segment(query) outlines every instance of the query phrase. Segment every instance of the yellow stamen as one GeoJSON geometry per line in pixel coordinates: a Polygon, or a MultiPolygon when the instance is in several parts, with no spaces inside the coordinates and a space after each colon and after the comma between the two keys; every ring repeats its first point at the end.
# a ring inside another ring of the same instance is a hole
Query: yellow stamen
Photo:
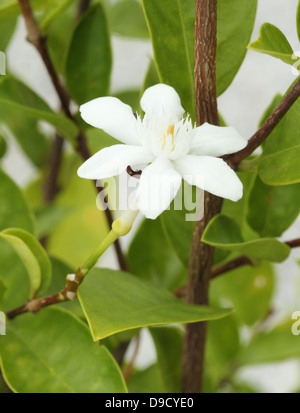
{"type": "Polygon", "coordinates": [[[166,140],[168,135],[171,135],[172,139],[172,152],[174,149],[174,133],[175,125],[173,124],[169,124],[166,132],[161,139],[163,143],[162,144],[163,151],[166,145],[166,140]]]}

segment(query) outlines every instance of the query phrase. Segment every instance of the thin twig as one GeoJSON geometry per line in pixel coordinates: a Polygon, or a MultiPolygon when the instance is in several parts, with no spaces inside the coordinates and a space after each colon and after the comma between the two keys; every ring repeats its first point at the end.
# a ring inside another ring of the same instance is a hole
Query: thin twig
{"type": "Polygon", "coordinates": [[[128,364],[125,368],[123,372],[123,375],[126,383],[128,383],[129,380],[131,376],[135,361],[139,351],[141,341],[140,338],[140,334],[138,334],[135,338],[135,347],[131,358],[128,364]]]}
{"type": "MultiPolygon", "coordinates": [[[[87,160],[91,155],[91,154],[87,145],[87,141],[79,127],[76,120],[70,111],[69,107],[70,97],[64,87],[58,76],[49,54],[46,38],[42,34],[39,26],[34,16],[29,0],[18,0],[22,14],[24,18],[27,30],[27,40],[34,45],[38,51],[46,67],[54,87],[60,99],[62,109],[67,117],[78,127],[79,131],[77,138],[77,143],[76,150],[81,156],[83,160],[87,160]]],[[[118,240],[115,241],[115,247],[118,260],[120,267],[123,271],[127,271],[127,266],[125,258],[122,252],[120,244],[118,240]]],[[[110,227],[113,220],[110,209],[106,207],[105,214],[110,227]]],[[[101,191],[101,188],[97,188],[97,191],[101,191]]]]}
{"type": "MultiPolygon", "coordinates": [[[[248,265],[253,266],[255,265],[253,261],[247,256],[243,255],[216,267],[212,268],[210,278],[211,280],[216,278],[219,276],[236,269],[240,267],[248,265]]],[[[182,298],[186,296],[187,288],[188,286],[184,285],[173,291],[173,294],[178,298],[182,298]]],[[[295,248],[300,247],[300,238],[294,240],[283,242],[291,248],[295,248]]]]}
{"type": "Polygon", "coordinates": [[[24,305],[14,310],[10,311],[6,313],[7,318],[11,320],[20,315],[29,312],[36,313],[40,311],[41,309],[49,306],[67,301],[74,300],[77,296],[77,290],[79,286],[82,282],[86,274],[82,271],[82,267],[79,267],[75,274],[67,276],[65,288],[59,292],[53,295],[46,297],[38,298],[30,300],[24,305]]]}
{"type": "Polygon", "coordinates": [[[296,101],[300,95],[300,79],[299,78],[295,84],[292,87],[289,92],[285,95],[283,99],[277,107],[266,120],[257,132],[249,139],[248,144],[244,149],[229,156],[225,157],[226,161],[235,167],[244,159],[254,152],[254,150],[260,146],[271,133],[273,130],[296,101]]]}

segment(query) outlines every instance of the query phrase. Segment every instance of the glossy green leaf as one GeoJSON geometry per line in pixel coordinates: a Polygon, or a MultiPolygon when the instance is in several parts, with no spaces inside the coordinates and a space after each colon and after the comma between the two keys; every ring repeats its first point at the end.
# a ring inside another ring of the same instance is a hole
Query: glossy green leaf
{"type": "MultiPolygon", "coordinates": [[[[194,0],[152,0],[142,0],[154,49],[154,54],[161,80],[175,88],[181,97],[184,109],[194,117],[195,113],[194,100],[194,39],[195,5],[194,0]]],[[[218,38],[217,61],[217,86],[218,94],[223,93],[232,81],[236,74],[246,54],[246,47],[250,39],[255,17],[257,0],[218,0],[218,38]]]]}
{"type": "Polygon", "coordinates": [[[88,328],[76,318],[64,310],[56,308],[46,308],[37,315],[29,314],[23,315],[8,323],[6,339],[0,341],[1,367],[6,382],[14,392],[25,393],[111,393],[126,392],[126,388],[122,374],[113,358],[105,347],[92,342],[88,328]],[[30,377],[27,375],[30,370],[30,377]]]}
{"type": "Polygon", "coordinates": [[[245,266],[229,272],[224,276],[217,277],[211,284],[211,302],[215,305],[220,305],[220,303],[227,303],[228,306],[232,306],[235,310],[234,314],[241,324],[252,325],[259,320],[265,317],[269,311],[274,289],[274,272],[271,264],[267,262],[263,262],[260,266],[256,267],[245,266]]]}
{"type": "Polygon", "coordinates": [[[6,153],[7,149],[7,145],[6,141],[3,136],[0,135],[0,159],[3,158],[6,153]]]}
{"type": "Polygon", "coordinates": [[[29,89],[20,82],[15,79],[5,77],[0,80],[0,105],[9,106],[14,112],[14,119],[18,118],[18,114],[29,116],[36,120],[43,120],[54,126],[60,134],[74,143],[78,132],[77,127],[67,118],[59,114],[53,112],[42,99],[38,98],[36,94],[29,89]]]}
{"type": "Polygon", "coordinates": [[[74,99],[80,104],[82,104],[94,98],[107,95],[109,89],[110,75],[112,64],[110,41],[107,29],[106,19],[102,4],[98,4],[86,12],[76,27],[71,42],[66,61],[66,77],[68,89],[74,99]]]}
{"type": "Polygon", "coordinates": [[[247,49],[246,47],[249,43],[256,15],[257,4],[257,0],[218,0],[217,53],[217,91],[218,95],[222,94],[229,86],[235,77],[245,57],[247,49]]]}
{"type": "Polygon", "coordinates": [[[38,288],[40,292],[45,291],[49,286],[51,281],[52,273],[51,264],[48,256],[44,249],[38,241],[31,234],[24,230],[18,229],[12,228],[14,229],[8,229],[4,230],[1,234],[5,236],[7,235],[11,236],[16,237],[22,241],[30,250],[34,256],[37,261],[40,268],[40,272],[41,276],[40,284],[38,288]]]}
{"type": "Polygon", "coordinates": [[[32,289],[31,283],[26,268],[13,247],[9,244],[0,236],[0,248],[1,252],[0,257],[0,277],[3,281],[5,286],[5,291],[3,297],[3,302],[0,310],[5,311],[10,311],[23,305],[30,297],[32,289]]]}
{"type": "Polygon", "coordinates": [[[206,228],[202,237],[202,241],[210,245],[218,247],[227,250],[232,250],[256,259],[263,259],[275,262],[282,262],[287,258],[290,252],[290,248],[286,245],[275,239],[271,238],[261,238],[248,241],[244,241],[241,235],[239,226],[231,219],[223,215],[219,214],[212,219],[206,228]]]}
{"type": "Polygon", "coordinates": [[[251,192],[249,203],[249,207],[247,219],[252,228],[259,233],[260,236],[265,237],[265,236],[278,237],[290,226],[297,217],[300,211],[300,184],[297,184],[285,186],[269,186],[264,184],[257,175],[257,177],[251,192]]]}
{"type": "Polygon", "coordinates": [[[36,220],[37,233],[38,239],[46,236],[52,232],[68,215],[72,210],[71,208],[55,205],[57,204],[54,203],[41,207],[34,211],[36,220]]]}
{"type": "Polygon", "coordinates": [[[142,2],[149,29],[154,51],[154,54],[160,75],[161,81],[174,87],[181,98],[184,109],[194,117],[195,111],[195,107],[194,102],[195,98],[194,87],[194,29],[195,13],[193,0],[161,0],[158,2],[154,0],[143,0],[142,2]]]}
{"type": "Polygon", "coordinates": [[[4,232],[0,233],[0,237],[4,239],[7,243],[11,245],[23,263],[30,279],[31,287],[30,298],[32,299],[35,295],[39,288],[41,284],[41,270],[38,262],[36,258],[28,246],[19,238],[15,236],[6,234],[4,232]]]}
{"type": "Polygon", "coordinates": [[[153,285],[127,273],[105,269],[93,269],[86,278],[85,282],[79,287],[79,299],[89,324],[94,340],[98,340],[121,331],[127,330],[144,326],[169,324],[174,323],[184,323],[221,318],[231,313],[231,309],[218,309],[209,307],[189,305],[184,304],[169,292],[153,285]]]}
{"type": "Polygon", "coordinates": [[[157,363],[150,366],[143,370],[133,371],[128,384],[128,388],[130,393],[165,393],[165,391],[162,382],[161,377],[157,363]]]}
{"type": "Polygon", "coordinates": [[[153,327],[149,328],[152,337],[155,345],[158,362],[158,366],[163,384],[167,393],[176,393],[181,391],[181,383],[182,379],[181,377],[182,363],[181,359],[183,351],[183,331],[177,327],[168,326],[166,327],[153,327]]]}
{"type": "Polygon", "coordinates": [[[16,18],[12,18],[4,21],[1,21],[0,28],[0,49],[1,51],[5,51],[11,39],[15,29],[16,23],[16,18]]]}
{"type": "Polygon", "coordinates": [[[206,352],[205,356],[206,364],[208,370],[211,378],[217,387],[220,380],[226,375],[232,364],[235,357],[238,352],[240,344],[238,327],[234,314],[224,319],[211,322],[208,323],[206,348],[206,352]]]}
{"type": "Polygon", "coordinates": [[[20,189],[4,172],[0,170],[0,230],[10,227],[16,227],[24,229],[30,232],[34,232],[34,224],[33,217],[27,205],[24,197],[20,189]]]}
{"type": "Polygon", "coordinates": [[[248,48],[252,50],[271,55],[272,56],[278,58],[284,62],[291,65],[295,63],[295,59],[293,59],[293,50],[291,46],[283,33],[275,26],[269,23],[265,23],[260,27],[259,39],[249,45],[248,48]]]}
{"type": "Polygon", "coordinates": [[[277,126],[269,136],[264,145],[262,154],[258,168],[258,172],[261,179],[265,184],[272,185],[287,185],[300,182],[300,172],[298,160],[300,156],[300,130],[299,125],[300,103],[299,98],[292,106],[277,126]]]}
{"type": "Polygon", "coordinates": [[[279,326],[267,333],[261,333],[254,337],[250,344],[241,351],[238,358],[238,363],[242,365],[252,364],[269,363],[288,359],[289,358],[299,357],[300,355],[299,336],[293,335],[291,329],[292,325],[295,321],[292,320],[279,326]]]}
{"type": "Polygon", "coordinates": [[[42,20],[40,24],[41,29],[44,30],[51,24],[54,19],[55,19],[62,13],[72,4],[74,0],[52,0],[51,5],[46,11],[46,12],[43,16],[42,20]]]}
{"type": "Polygon", "coordinates": [[[137,0],[123,0],[118,2],[107,8],[109,24],[112,32],[120,35],[125,37],[134,38],[142,38],[147,39],[149,38],[149,34],[143,11],[140,4],[137,0]]]}
{"type": "Polygon", "coordinates": [[[0,279],[0,309],[4,308],[3,307],[4,299],[4,295],[7,288],[5,283],[3,279],[1,277],[0,279]]]}
{"type": "Polygon", "coordinates": [[[133,112],[139,112],[140,106],[140,91],[138,90],[130,90],[126,91],[126,90],[115,94],[115,98],[116,97],[122,101],[122,102],[131,106],[133,112]]]}
{"type": "Polygon", "coordinates": [[[159,220],[144,220],[137,232],[130,246],[128,253],[128,261],[131,272],[143,279],[150,281],[154,284],[172,290],[184,285],[186,281],[187,271],[182,264],[176,255],[165,236],[159,220]]]}

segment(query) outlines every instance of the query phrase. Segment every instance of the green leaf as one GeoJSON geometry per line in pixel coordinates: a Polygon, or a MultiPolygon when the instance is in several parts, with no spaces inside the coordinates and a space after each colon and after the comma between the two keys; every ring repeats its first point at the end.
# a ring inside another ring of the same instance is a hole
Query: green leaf
{"type": "Polygon", "coordinates": [[[252,43],[248,47],[249,49],[270,55],[277,58],[281,60],[285,63],[293,65],[295,63],[295,59],[293,59],[293,50],[291,46],[283,33],[275,26],[269,23],[265,23],[260,27],[259,39],[252,43]]]}
{"type": "Polygon", "coordinates": [[[152,337],[155,345],[158,362],[158,366],[163,384],[167,393],[179,393],[181,390],[181,372],[182,368],[181,364],[181,360],[183,349],[183,331],[177,327],[169,326],[167,327],[153,327],[149,328],[152,337]]]}
{"type": "Polygon", "coordinates": [[[249,43],[255,20],[257,5],[257,0],[218,0],[218,7],[217,46],[217,94],[220,95],[227,89],[235,77],[245,57],[247,49],[246,47],[249,43]]]}
{"type": "Polygon", "coordinates": [[[27,205],[24,197],[19,187],[0,169],[0,230],[10,227],[16,227],[24,229],[32,233],[34,232],[34,224],[33,217],[27,205]]]}
{"type": "Polygon", "coordinates": [[[24,303],[28,301],[32,288],[28,274],[24,265],[13,247],[9,244],[0,236],[0,248],[1,252],[0,257],[0,276],[3,281],[6,288],[3,297],[3,302],[0,309],[6,312],[24,305],[24,303]]]}
{"type": "Polygon", "coordinates": [[[37,234],[38,238],[42,238],[50,234],[53,230],[55,228],[66,218],[71,211],[71,208],[56,205],[55,203],[52,203],[41,207],[34,211],[35,213],[36,222],[37,230],[37,234]]]}
{"type": "Polygon", "coordinates": [[[8,323],[6,339],[0,341],[1,367],[6,382],[14,392],[25,393],[111,393],[127,392],[122,374],[113,358],[105,347],[92,342],[88,328],[76,318],[64,310],[57,308],[46,308],[37,315],[29,314],[23,315],[8,323]],[[30,377],[27,375],[30,370],[30,377]]]}
{"type": "MultiPolygon", "coordinates": [[[[160,76],[161,81],[174,87],[181,97],[184,109],[194,118],[195,114],[194,73],[194,40],[195,6],[194,0],[142,0],[153,46],[155,59],[160,76]]],[[[219,95],[225,91],[234,78],[246,54],[246,47],[250,39],[255,17],[257,0],[218,0],[218,37],[217,60],[217,89],[219,95]]]]}
{"type": "Polygon", "coordinates": [[[7,243],[11,245],[21,260],[25,267],[28,275],[30,279],[31,289],[30,296],[31,300],[35,295],[39,288],[41,283],[41,270],[38,262],[34,255],[30,249],[21,239],[17,237],[12,235],[8,235],[2,232],[0,233],[0,237],[4,239],[7,243]]]}
{"type": "Polygon", "coordinates": [[[143,11],[140,4],[137,0],[123,0],[116,3],[107,9],[108,15],[109,25],[112,32],[120,35],[125,37],[134,38],[142,38],[147,39],[149,38],[149,34],[143,11]]]}
{"type": "Polygon", "coordinates": [[[40,268],[40,272],[41,276],[40,284],[38,288],[40,292],[45,291],[49,286],[51,282],[52,272],[51,264],[47,254],[44,249],[41,245],[31,234],[26,231],[19,229],[11,228],[13,229],[8,229],[4,230],[1,234],[5,236],[7,235],[11,236],[16,237],[25,243],[32,253],[37,261],[40,268]]]}
{"type": "Polygon", "coordinates": [[[255,231],[259,233],[260,236],[265,237],[265,236],[278,237],[292,224],[297,217],[300,211],[300,184],[297,184],[285,186],[269,186],[264,184],[258,176],[257,176],[250,195],[248,215],[247,218],[249,223],[255,231]]]}
{"type": "Polygon", "coordinates": [[[274,272],[271,264],[267,262],[263,262],[259,267],[251,267],[245,266],[229,272],[223,277],[216,277],[211,284],[210,301],[215,305],[219,305],[222,303],[232,307],[236,310],[234,314],[241,324],[253,325],[257,321],[265,317],[269,311],[274,289],[274,272]]]}
{"type": "MultiPolygon", "coordinates": [[[[59,114],[53,112],[42,99],[38,98],[36,94],[20,82],[15,79],[6,77],[0,80],[0,106],[2,104],[12,109],[14,114],[14,120],[19,116],[23,117],[24,115],[29,116],[33,119],[40,121],[43,120],[49,123],[55,127],[57,131],[74,144],[78,131],[78,130],[71,120],[59,114]]],[[[23,141],[23,147],[26,145],[23,141]]],[[[28,136],[25,137],[29,140],[28,136]]]]}
{"type": "Polygon", "coordinates": [[[244,241],[241,235],[239,227],[233,220],[223,215],[219,214],[212,219],[206,228],[202,237],[202,241],[210,245],[227,250],[232,250],[256,259],[263,259],[275,262],[282,262],[287,258],[290,252],[290,248],[286,245],[275,239],[271,238],[261,238],[248,241],[244,241]]]}
{"type": "Polygon", "coordinates": [[[254,337],[248,346],[241,351],[237,360],[239,364],[243,365],[275,362],[288,359],[288,358],[299,357],[300,355],[299,336],[292,335],[291,328],[294,321],[290,321],[279,326],[267,333],[261,333],[254,337]]]}
{"type": "Polygon", "coordinates": [[[107,29],[106,19],[103,8],[101,4],[98,4],[86,12],[76,27],[71,42],[67,57],[66,66],[66,77],[68,89],[74,99],[80,104],[84,103],[94,98],[107,95],[109,88],[112,61],[110,41],[107,29]]]}
{"type": "Polygon", "coordinates": [[[151,281],[152,283],[167,289],[173,290],[185,284],[187,271],[177,257],[165,236],[159,220],[144,220],[137,232],[130,246],[128,253],[128,261],[131,272],[136,275],[145,280],[151,281]]]}
{"type": "Polygon", "coordinates": [[[300,156],[300,130],[299,126],[300,100],[298,99],[292,106],[287,113],[266,140],[263,149],[263,153],[260,159],[258,170],[259,175],[262,181],[268,185],[287,185],[300,182],[300,172],[298,160],[300,156]]]}
{"type": "MultiPolygon", "coordinates": [[[[3,122],[7,128],[3,129],[3,136],[7,135],[7,138],[10,138],[9,131],[18,142],[25,153],[36,166],[43,167],[48,157],[49,149],[49,143],[45,136],[39,131],[39,119],[29,116],[27,112],[21,111],[10,105],[0,102],[0,108],[3,122]]],[[[49,110],[45,102],[23,83],[13,78],[7,76],[0,84],[0,89],[2,98],[12,100],[23,104],[27,106],[33,106],[44,110],[49,110]]]]}
{"type": "Polygon", "coordinates": [[[5,283],[3,279],[1,277],[0,279],[0,309],[4,308],[3,307],[4,297],[5,292],[7,288],[5,283]]]}
{"type": "Polygon", "coordinates": [[[169,292],[142,280],[127,273],[105,269],[93,269],[79,289],[79,299],[89,324],[93,337],[95,341],[116,333],[122,331],[145,326],[169,324],[174,323],[184,323],[214,319],[218,319],[230,314],[231,310],[227,309],[219,309],[201,306],[187,305],[178,300],[169,292]]]}
{"type": "Polygon", "coordinates": [[[234,315],[233,315],[221,320],[217,320],[208,323],[205,362],[211,378],[217,386],[221,379],[225,377],[232,364],[235,357],[238,352],[240,345],[238,326],[234,315]]]}
{"type": "Polygon", "coordinates": [[[184,109],[194,118],[195,112],[194,71],[194,29],[195,13],[193,0],[161,0],[158,2],[154,0],[143,0],[142,2],[153,46],[155,59],[160,76],[161,81],[174,87],[181,98],[184,109]]]}
{"type": "Polygon", "coordinates": [[[0,49],[1,51],[5,51],[10,41],[15,29],[16,23],[16,18],[10,18],[12,19],[8,19],[5,21],[1,21],[0,28],[0,49]]]}
{"type": "Polygon", "coordinates": [[[52,22],[55,19],[69,7],[73,2],[73,0],[52,0],[52,2],[51,7],[49,7],[44,15],[40,24],[40,28],[44,31],[52,22]]]}
{"type": "Polygon", "coordinates": [[[130,393],[165,393],[165,391],[162,383],[158,365],[154,364],[143,370],[134,371],[129,380],[128,387],[130,393]]]}

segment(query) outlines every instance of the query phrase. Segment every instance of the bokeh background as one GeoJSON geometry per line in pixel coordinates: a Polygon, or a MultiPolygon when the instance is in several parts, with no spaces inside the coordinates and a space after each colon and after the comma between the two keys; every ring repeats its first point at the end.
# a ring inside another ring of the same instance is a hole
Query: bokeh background
{"type": "MultiPolygon", "coordinates": [[[[219,99],[219,109],[228,124],[235,127],[244,137],[250,137],[255,131],[262,114],[277,93],[283,93],[296,78],[290,67],[279,60],[263,54],[249,51],[234,81],[219,99]]],[[[21,18],[7,51],[7,62],[9,69],[46,100],[52,108],[59,108],[59,103],[56,94],[40,59],[33,47],[26,42],[25,27],[21,18]]],[[[139,88],[142,84],[152,53],[151,41],[127,39],[119,36],[112,36],[113,58],[112,91],[117,92],[125,90],[139,88]]],[[[266,392],[289,392],[299,388],[300,376],[300,361],[295,359],[288,361],[244,368],[240,373],[244,381],[253,384],[266,392]]],[[[300,310],[300,267],[298,261],[300,257],[300,250],[293,249],[289,258],[284,264],[276,265],[276,275],[278,279],[273,303],[274,313],[274,321],[285,317],[289,318],[294,311],[300,310]]],[[[300,51],[300,46],[296,31],[295,17],[298,0],[259,0],[256,20],[252,40],[257,40],[260,25],[269,22],[279,27],[286,36],[296,53],[300,51]]],[[[17,143],[11,138],[8,152],[3,160],[3,167],[12,178],[23,187],[35,176],[36,170],[23,154],[17,143]]],[[[155,360],[155,351],[150,338],[145,330],[137,360],[137,365],[145,367],[155,360]]],[[[298,238],[300,233],[300,218],[281,238],[285,240],[298,238]]],[[[118,267],[112,248],[102,259],[101,265],[112,268],[118,267]]],[[[132,234],[121,240],[125,249],[132,234]]],[[[246,341],[247,329],[241,333],[246,341]]],[[[126,356],[129,357],[132,350],[130,347],[126,356]]]]}

